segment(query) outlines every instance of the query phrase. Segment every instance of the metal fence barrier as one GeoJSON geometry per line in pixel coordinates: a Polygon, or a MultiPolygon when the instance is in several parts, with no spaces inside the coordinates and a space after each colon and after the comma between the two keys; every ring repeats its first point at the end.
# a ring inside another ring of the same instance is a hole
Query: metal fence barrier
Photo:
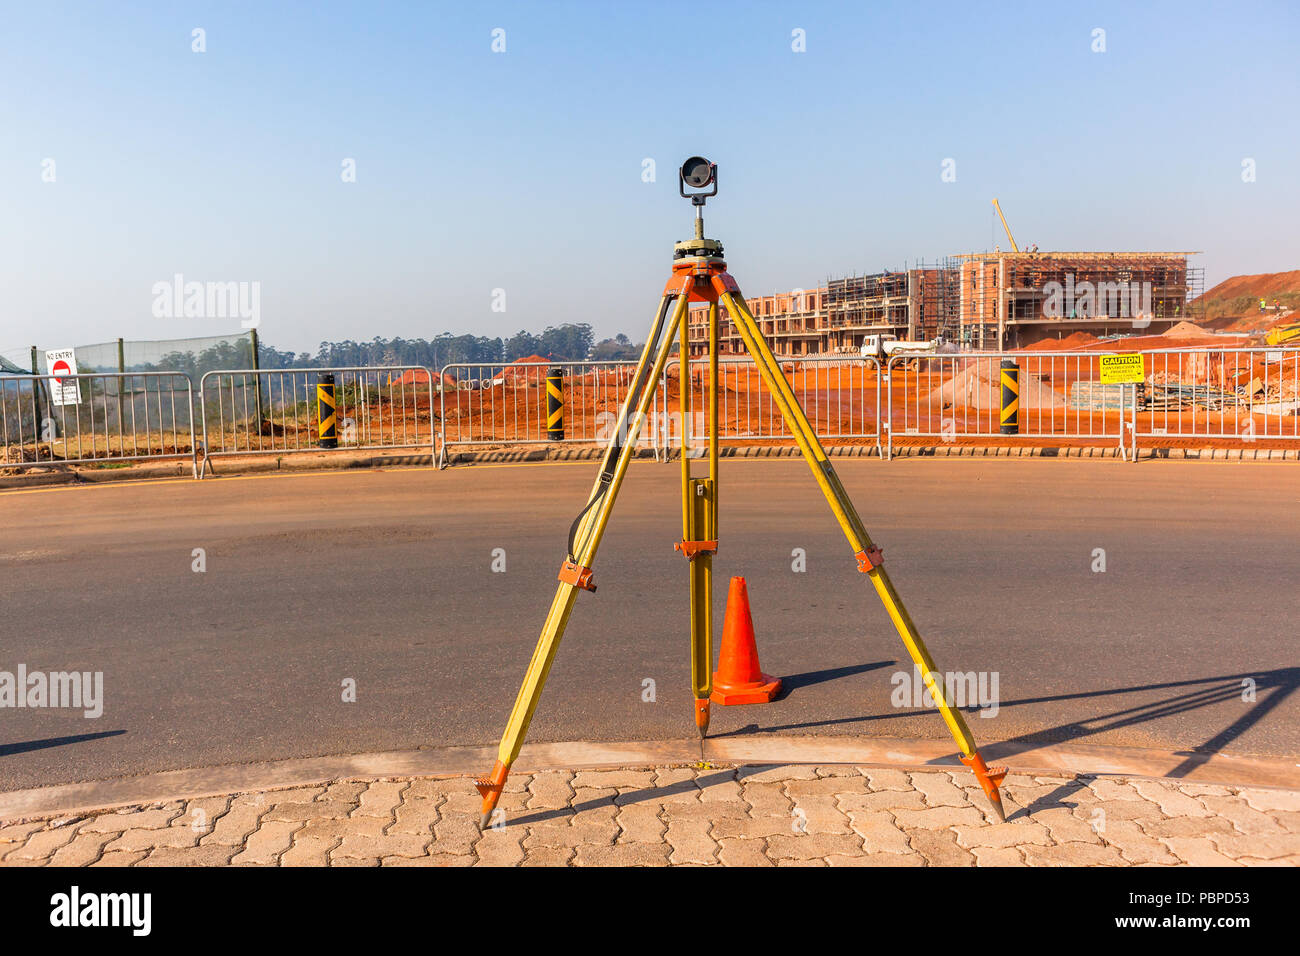
{"type": "Polygon", "coordinates": [[[199,391],[203,416],[202,447],[206,456],[269,454],[321,451],[317,388],[324,376],[333,375],[335,447],[340,450],[368,450],[427,447],[431,455],[436,454],[432,396],[436,388],[429,369],[418,366],[385,367],[346,367],[269,370],[213,370],[202,375],[199,391]]]}
{"type": "MultiPolygon", "coordinates": [[[[825,443],[867,442],[881,451],[881,390],[880,365],[874,357],[810,356],[796,358],[778,357],[779,364],[813,428],[825,443]]],[[[723,356],[719,362],[719,439],[723,444],[766,440],[793,441],[793,436],[765,385],[753,359],[747,356],[723,356]]],[[[663,385],[667,407],[660,433],[664,450],[680,446],[682,429],[676,406],[680,387],[680,360],[673,357],[668,366],[663,385]]],[[[692,386],[691,436],[706,435],[708,362],[706,358],[693,358],[688,361],[692,386]]]]}
{"type": "Polygon", "coordinates": [[[1291,441],[1300,439],[1300,349],[1227,348],[1192,350],[1158,350],[1145,353],[1148,384],[1143,404],[1136,415],[1138,436],[1154,438],[1180,438],[1237,439],[1246,443],[1261,441],[1291,441]]]}
{"type": "Polygon", "coordinates": [[[173,372],[130,372],[122,373],[87,373],[55,377],[42,375],[0,375],[0,433],[3,451],[0,467],[20,469],[45,468],[66,464],[97,464],[154,459],[190,459],[197,477],[198,470],[191,382],[184,374],[173,372]]]}
{"type": "MultiPolygon", "coordinates": [[[[620,360],[579,362],[456,363],[443,366],[439,378],[439,466],[446,466],[449,446],[530,444],[560,441],[567,443],[603,443],[608,441],[633,379],[637,362],[620,360]],[[562,407],[563,439],[548,439],[547,378],[553,373],[559,373],[562,407]]],[[[649,419],[640,437],[657,448],[662,392],[662,382],[649,419]]]]}
{"type": "MultiPolygon", "coordinates": [[[[24,469],[70,464],[189,457],[199,478],[207,456],[299,452],[334,447],[344,450],[428,448],[441,468],[451,446],[607,442],[635,373],[635,361],[451,363],[436,374],[421,366],[214,370],[202,375],[197,393],[203,440],[196,442],[194,390],[181,372],[88,373],[60,378],[26,374],[0,375],[1,467],[24,469]],[[333,377],[334,432],[323,440],[316,387],[333,377]]],[[[778,360],[817,434],[827,443],[872,443],[886,459],[911,439],[960,443],[1116,444],[1125,458],[1135,459],[1139,438],[1158,445],[1202,441],[1289,442],[1300,440],[1300,348],[1142,349],[1146,379],[1139,385],[1102,383],[1099,352],[898,353],[882,365],[872,357],[814,356],[778,360]],[[1000,374],[1004,359],[1016,363],[1018,414],[1012,435],[1003,431],[1000,374]]],[[[725,355],[719,362],[719,439],[730,444],[793,439],[750,357],[725,355]]],[[[680,358],[672,358],[662,377],[640,437],[665,461],[688,433],[691,453],[700,453],[707,422],[707,359],[688,361],[693,419],[684,429],[678,408],[682,379],[680,358]]]]}
{"type": "Polygon", "coordinates": [[[1101,353],[1061,352],[972,353],[926,354],[897,353],[888,360],[886,382],[888,401],[886,456],[892,456],[896,437],[914,436],[955,443],[974,438],[1007,438],[1001,432],[1002,404],[1000,378],[1002,359],[1014,359],[1019,369],[1018,438],[1080,441],[1121,444],[1124,440],[1122,414],[1129,392],[1115,392],[1113,409],[1103,401],[1075,400],[1076,385],[1084,382],[1089,386],[1100,378],[1099,363],[1101,353]]]}

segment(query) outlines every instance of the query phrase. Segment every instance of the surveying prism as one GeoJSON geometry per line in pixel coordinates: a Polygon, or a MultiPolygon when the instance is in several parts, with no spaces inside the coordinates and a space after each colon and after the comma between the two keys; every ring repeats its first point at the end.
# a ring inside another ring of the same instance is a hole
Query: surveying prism
{"type": "Polygon", "coordinates": [[[962,714],[951,705],[936,666],[884,568],[881,549],[874,545],[733,277],[727,271],[721,242],[704,237],[703,209],[707,200],[717,194],[717,165],[695,155],[679,169],[679,193],[695,206],[694,237],[675,243],[671,273],[589,497],[570,527],[567,552],[558,575],[559,584],[501,740],[497,760],[489,776],[475,782],[482,799],[481,827],[487,825],[523,743],[579,591],[595,591],[594,561],[643,425],[676,339],[680,342],[680,375],[682,539],[673,545],[688,562],[690,610],[691,683],[694,695],[694,722],[701,739],[708,733],[712,684],[712,560],[718,548],[719,376],[719,309],[725,307],[847,540],[858,567],[875,589],[960,750],[962,761],[973,771],[999,820],[1005,820],[999,788],[1007,770],[986,767],[962,714]],[[688,335],[688,309],[691,302],[708,303],[707,477],[692,475],[689,428],[692,399],[688,335]]]}

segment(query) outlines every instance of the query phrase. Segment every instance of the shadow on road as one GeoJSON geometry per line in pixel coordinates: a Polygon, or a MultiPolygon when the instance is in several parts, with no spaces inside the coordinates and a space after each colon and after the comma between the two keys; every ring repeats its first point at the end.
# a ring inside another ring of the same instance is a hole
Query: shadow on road
{"type": "MultiPolygon", "coordinates": [[[[998,702],[1001,709],[1072,700],[1104,699],[1123,695],[1154,692],[1168,692],[1162,699],[1126,707],[1000,741],[987,747],[988,757],[1003,759],[1049,744],[1071,741],[1223,703],[1242,700],[1249,679],[1258,700],[1243,714],[1197,748],[1179,753],[1186,758],[1166,776],[1183,777],[1261,722],[1300,687],[1300,668],[1293,667],[1261,672],[1232,674],[1189,680],[1167,682],[998,702]]],[[[751,725],[718,737],[789,731],[916,716],[918,708],[906,708],[890,713],[767,726],[751,725]]],[[[979,707],[966,707],[964,713],[977,713],[979,707]]],[[[883,665],[860,665],[862,671],[883,665]]]]}
{"type": "Polygon", "coordinates": [[[85,734],[43,739],[9,744],[0,744],[0,757],[11,756],[17,754],[63,746],[125,734],[126,730],[114,730],[89,734],[85,734]]]}

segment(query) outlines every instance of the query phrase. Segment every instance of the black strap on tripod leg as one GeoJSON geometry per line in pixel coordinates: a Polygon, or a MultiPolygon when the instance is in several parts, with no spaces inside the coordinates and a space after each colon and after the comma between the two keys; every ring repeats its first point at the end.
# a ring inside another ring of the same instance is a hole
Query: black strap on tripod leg
{"type": "MultiPolygon", "coordinates": [[[[606,454],[599,478],[599,486],[586,505],[573,521],[569,532],[567,546],[567,559],[576,564],[576,538],[583,519],[604,497],[612,486],[615,469],[623,448],[622,437],[630,419],[625,417],[620,422],[610,452],[606,454]]],[[[629,392],[627,411],[631,414],[635,412],[631,405],[633,396],[639,396],[646,385],[654,365],[650,357],[657,351],[668,309],[677,297],[671,296],[664,299],[646,347],[645,362],[640,375],[629,392]]]]}

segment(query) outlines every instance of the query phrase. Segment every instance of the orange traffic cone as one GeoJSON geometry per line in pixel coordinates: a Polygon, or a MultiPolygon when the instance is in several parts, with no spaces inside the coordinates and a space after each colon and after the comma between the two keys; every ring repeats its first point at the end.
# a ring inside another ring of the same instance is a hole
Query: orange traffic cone
{"type": "Polygon", "coordinates": [[[721,705],[768,703],[780,692],[781,680],[761,673],[745,579],[737,576],[731,578],[724,621],[719,667],[713,676],[712,701],[721,705]]]}

